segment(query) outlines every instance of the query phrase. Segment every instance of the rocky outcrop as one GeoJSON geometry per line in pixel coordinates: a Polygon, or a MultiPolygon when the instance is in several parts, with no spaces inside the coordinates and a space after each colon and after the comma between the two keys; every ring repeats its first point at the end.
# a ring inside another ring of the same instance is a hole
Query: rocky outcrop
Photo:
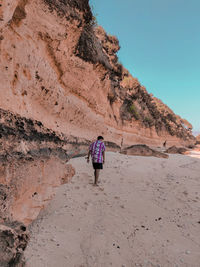
{"type": "Polygon", "coordinates": [[[196,143],[199,144],[200,144],[200,135],[196,136],[196,143]]]}
{"type": "Polygon", "coordinates": [[[23,257],[23,251],[25,250],[29,238],[27,233],[26,228],[24,225],[17,222],[7,222],[7,223],[3,225],[1,223],[0,228],[0,266],[5,267],[20,267],[24,266],[23,257]]]}
{"type": "Polygon", "coordinates": [[[120,146],[125,146],[140,143],[154,145],[161,145],[166,139],[169,145],[179,144],[186,145],[193,143],[194,139],[190,132],[172,111],[165,109],[164,113],[158,107],[153,96],[149,95],[145,88],[119,64],[116,53],[120,48],[117,38],[106,34],[102,27],[94,28],[94,20],[87,0],[83,1],[67,0],[63,1],[37,0],[30,1],[20,0],[8,1],[4,0],[1,7],[1,60],[2,64],[1,75],[0,107],[5,110],[9,110],[22,116],[42,122],[45,127],[64,135],[92,140],[99,134],[104,135],[105,139],[120,146]]]}
{"type": "MultiPolygon", "coordinates": [[[[2,227],[6,227],[9,221],[15,221],[28,225],[52,197],[57,186],[68,181],[75,171],[66,163],[71,157],[85,155],[89,142],[99,135],[103,135],[108,144],[114,151],[137,143],[155,145],[160,145],[166,140],[169,145],[189,145],[195,142],[190,129],[169,109],[159,109],[154,97],[148,94],[146,90],[119,62],[116,54],[120,47],[117,38],[106,34],[102,27],[95,27],[95,21],[87,0],[2,0],[0,7],[0,49],[1,65],[0,78],[1,82],[0,99],[0,175],[1,205],[0,210],[2,221],[2,227]]],[[[11,259],[9,255],[6,261],[11,259]]]]}
{"type": "Polygon", "coordinates": [[[26,230],[26,226],[35,219],[48,202],[54,196],[56,187],[69,181],[74,174],[74,170],[70,164],[66,164],[69,158],[80,153],[80,145],[78,150],[74,139],[66,140],[51,130],[44,127],[41,122],[36,121],[22,117],[7,111],[0,109],[0,266],[22,266],[23,252],[26,247],[28,240],[28,234],[26,230]],[[72,154],[68,155],[68,150],[72,154]]]}
{"type": "Polygon", "coordinates": [[[173,146],[169,148],[165,151],[165,153],[174,154],[187,154],[188,151],[189,150],[183,147],[179,147],[173,146]]]}
{"type": "Polygon", "coordinates": [[[78,155],[84,147],[89,146],[86,141],[82,143],[82,146],[77,146],[76,141],[67,139],[51,130],[44,127],[41,122],[36,121],[22,117],[7,111],[0,110],[0,145],[1,149],[0,154],[0,182],[2,194],[2,203],[0,211],[1,217],[5,220],[10,219],[28,224],[36,218],[41,209],[54,194],[56,187],[63,183],[65,183],[73,176],[74,172],[73,168],[66,162],[74,155],[78,155]]]}
{"type": "Polygon", "coordinates": [[[166,158],[170,157],[166,154],[152,149],[146,145],[134,145],[129,147],[128,147],[122,150],[121,153],[126,155],[143,156],[149,156],[161,158],[166,158]]]}

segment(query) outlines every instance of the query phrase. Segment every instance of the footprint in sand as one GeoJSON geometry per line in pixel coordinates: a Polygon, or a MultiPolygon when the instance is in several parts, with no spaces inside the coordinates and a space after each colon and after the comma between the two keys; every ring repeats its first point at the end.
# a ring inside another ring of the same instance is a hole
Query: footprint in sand
{"type": "Polygon", "coordinates": [[[79,176],[86,178],[87,178],[92,176],[86,173],[81,173],[81,175],[79,176]]]}
{"type": "Polygon", "coordinates": [[[100,187],[97,188],[101,191],[104,191],[104,188],[100,187]]]}
{"type": "Polygon", "coordinates": [[[165,165],[165,163],[161,163],[161,167],[163,168],[167,167],[165,165]]]}

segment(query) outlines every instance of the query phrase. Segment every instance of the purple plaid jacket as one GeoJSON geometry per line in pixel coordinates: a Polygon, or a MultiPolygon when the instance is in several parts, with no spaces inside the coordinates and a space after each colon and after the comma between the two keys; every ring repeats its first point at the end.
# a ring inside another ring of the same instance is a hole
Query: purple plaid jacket
{"type": "Polygon", "coordinates": [[[103,163],[103,151],[105,151],[105,147],[104,143],[98,140],[94,142],[90,145],[90,149],[89,147],[92,157],[92,162],[97,163],[103,163]]]}

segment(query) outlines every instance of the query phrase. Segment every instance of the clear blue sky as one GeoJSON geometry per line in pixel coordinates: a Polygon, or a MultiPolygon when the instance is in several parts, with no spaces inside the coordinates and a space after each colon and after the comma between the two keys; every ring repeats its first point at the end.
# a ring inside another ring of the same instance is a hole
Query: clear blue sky
{"type": "Polygon", "coordinates": [[[200,0],[102,0],[90,0],[90,3],[97,18],[98,24],[103,26],[107,33],[117,36],[120,42],[121,49],[118,54],[120,62],[127,68],[134,77],[137,77],[150,93],[161,99],[165,103],[176,113],[190,121],[193,125],[195,131],[200,131],[200,0]]]}

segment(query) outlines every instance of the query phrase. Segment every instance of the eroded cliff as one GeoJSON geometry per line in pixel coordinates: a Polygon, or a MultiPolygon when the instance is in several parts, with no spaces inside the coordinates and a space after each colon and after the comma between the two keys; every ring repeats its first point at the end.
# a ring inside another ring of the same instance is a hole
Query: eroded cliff
{"type": "Polygon", "coordinates": [[[172,143],[178,143],[186,144],[193,140],[191,135],[173,113],[168,111],[163,115],[154,102],[154,98],[147,93],[146,89],[119,64],[116,54],[119,49],[118,41],[115,37],[107,35],[101,27],[94,28],[92,14],[87,1],[50,1],[46,0],[22,1],[3,1],[1,20],[1,81],[2,79],[0,105],[2,109],[9,110],[22,116],[40,121],[48,128],[65,135],[72,135],[90,140],[100,133],[104,135],[107,140],[121,145],[122,139],[124,146],[139,142],[160,145],[166,138],[172,143]]]}
{"type": "Polygon", "coordinates": [[[118,148],[140,143],[160,146],[166,140],[169,145],[177,144],[186,145],[194,144],[195,140],[186,121],[177,116],[159,100],[148,94],[146,90],[119,62],[116,54],[120,47],[117,38],[106,34],[102,27],[94,27],[93,15],[87,0],[3,0],[0,9],[0,45],[1,67],[0,77],[1,81],[0,98],[0,145],[1,221],[2,225],[0,232],[3,236],[7,233],[12,233],[16,242],[11,243],[13,254],[9,253],[4,243],[0,244],[0,250],[8,257],[1,261],[5,266],[18,261],[27,241],[25,226],[37,217],[39,212],[54,194],[54,188],[67,181],[73,176],[74,171],[71,166],[66,164],[70,157],[84,154],[90,141],[100,134],[104,136],[109,146],[113,148],[118,148]],[[24,237],[21,248],[16,238],[20,224],[24,237]]]}

